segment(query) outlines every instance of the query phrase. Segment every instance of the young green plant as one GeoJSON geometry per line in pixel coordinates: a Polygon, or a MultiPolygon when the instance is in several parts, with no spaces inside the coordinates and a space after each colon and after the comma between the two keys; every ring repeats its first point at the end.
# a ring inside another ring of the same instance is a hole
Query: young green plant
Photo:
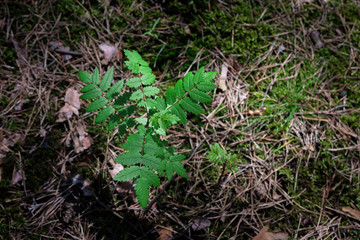
{"type": "Polygon", "coordinates": [[[163,174],[170,180],[175,173],[187,179],[187,173],[181,162],[185,159],[185,155],[175,153],[175,148],[169,146],[167,141],[162,141],[161,136],[166,136],[167,130],[172,126],[179,123],[187,124],[187,113],[200,114],[205,112],[200,103],[208,103],[212,101],[212,97],[207,92],[214,90],[216,86],[213,82],[217,72],[205,72],[203,67],[194,74],[190,72],[182,79],[178,80],[174,87],[168,88],[164,98],[159,96],[160,89],[154,86],[155,76],[148,64],[136,51],[124,50],[125,54],[129,60],[124,62],[133,75],[132,78],[119,80],[113,83],[114,67],[110,68],[100,80],[99,69],[95,68],[93,74],[81,71],[78,74],[80,79],[86,84],[81,90],[82,94],[81,98],[91,100],[86,112],[98,112],[95,121],[107,123],[109,131],[116,129],[122,137],[128,132],[127,141],[121,146],[126,152],[116,157],[115,162],[122,164],[126,167],[113,178],[117,181],[135,181],[135,191],[142,209],[147,206],[151,186],[156,187],[160,185],[160,178],[163,174]]]}

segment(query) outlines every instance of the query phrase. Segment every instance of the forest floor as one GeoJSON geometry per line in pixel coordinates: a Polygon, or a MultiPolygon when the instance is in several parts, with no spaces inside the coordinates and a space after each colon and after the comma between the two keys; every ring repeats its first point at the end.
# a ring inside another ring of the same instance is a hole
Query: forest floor
{"type": "Polygon", "coordinates": [[[360,239],[360,1],[306,0],[262,0],[136,1],[26,0],[22,1],[1,1],[0,6],[0,206],[0,239],[258,239],[360,239]],[[217,71],[216,83],[219,88],[212,93],[213,102],[204,106],[206,113],[198,117],[190,116],[187,124],[173,126],[165,139],[187,158],[183,163],[188,172],[188,179],[177,177],[169,185],[163,176],[164,183],[150,192],[150,200],[157,199],[145,213],[141,208],[134,194],[132,183],[116,183],[112,178],[120,168],[113,160],[121,151],[122,135],[106,131],[104,124],[94,124],[94,115],[84,112],[89,102],[77,99],[82,85],[76,73],[81,70],[91,72],[97,65],[102,73],[111,66],[115,67],[115,81],[128,72],[124,64],[123,49],[137,50],[155,71],[157,87],[165,90],[188,71],[195,71],[201,67],[208,71],[217,71]],[[207,156],[211,146],[217,142],[231,157],[227,164],[210,162],[207,156]],[[67,91],[71,99],[64,99],[67,91]]]}

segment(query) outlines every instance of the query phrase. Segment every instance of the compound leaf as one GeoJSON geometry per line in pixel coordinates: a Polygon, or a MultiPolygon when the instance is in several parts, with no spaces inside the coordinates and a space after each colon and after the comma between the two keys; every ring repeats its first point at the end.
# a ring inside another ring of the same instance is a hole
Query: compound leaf
{"type": "Polygon", "coordinates": [[[189,92],[190,97],[194,100],[199,102],[204,103],[210,102],[212,101],[212,97],[205,93],[196,89],[192,90],[194,91],[189,92]]]}
{"type": "Polygon", "coordinates": [[[141,83],[141,82],[140,78],[136,77],[132,78],[131,78],[127,80],[126,85],[131,88],[136,88],[140,87],[141,83]]]}
{"type": "Polygon", "coordinates": [[[101,81],[99,86],[102,91],[107,91],[109,88],[113,80],[114,68],[115,67],[111,67],[104,75],[101,81]]]}
{"type": "Polygon", "coordinates": [[[140,206],[144,209],[145,209],[147,205],[149,198],[149,189],[150,185],[147,180],[146,178],[140,178],[135,181],[135,187],[134,187],[140,206]]]}
{"type": "Polygon", "coordinates": [[[92,82],[91,79],[91,74],[87,72],[81,71],[79,71],[78,74],[79,77],[82,82],[86,83],[90,83],[92,82]]]}
{"type": "Polygon", "coordinates": [[[83,94],[82,94],[80,98],[85,100],[87,99],[91,99],[96,98],[102,95],[100,94],[102,93],[100,89],[96,88],[95,88],[91,90],[90,90],[83,94]]]}
{"type": "Polygon", "coordinates": [[[141,162],[141,154],[137,152],[126,152],[128,153],[124,153],[116,157],[114,161],[121,164],[126,165],[132,165],[137,164],[141,162]]]}
{"type": "Polygon", "coordinates": [[[95,120],[96,123],[105,121],[109,116],[115,112],[115,109],[111,106],[107,106],[107,107],[101,110],[100,112],[97,116],[95,120]]]}
{"type": "Polygon", "coordinates": [[[124,80],[119,80],[121,81],[116,82],[110,89],[107,93],[106,96],[109,100],[112,100],[113,99],[121,92],[124,85],[124,80]]]}
{"type": "Polygon", "coordinates": [[[204,113],[204,111],[202,107],[194,102],[188,97],[186,97],[181,100],[180,105],[186,110],[190,112],[195,114],[199,114],[204,113]]]}
{"type": "Polygon", "coordinates": [[[140,174],[140,167],[138,166],[131,166],[127,168],[126,168],[118,173],[114,178],[114,180],[118,181],[122,181],[124,182],[129,181],[139,176],[140,174]]]}
{"type": "Polygon", "coordinates": [[[157,87],[147,86],[149,87],[145,87],[143,90],[143,91],[146,96],[153,96],[159,93],[159,89],[157,87]]]}
{"type": "Polygon", "coordinates": [[[108,101],[105,97],[101,97],[97,99],[88,106],[86,110],[88,112],[92,112],[96,111],[105,106],[108,102],[108,101]]]}

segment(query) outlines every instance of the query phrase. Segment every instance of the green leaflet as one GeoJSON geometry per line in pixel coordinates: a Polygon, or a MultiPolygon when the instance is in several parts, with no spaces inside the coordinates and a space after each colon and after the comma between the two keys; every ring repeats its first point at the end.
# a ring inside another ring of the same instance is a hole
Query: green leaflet
{"type": "Polygon", "coordinates": [[[82,94],[80,98],[85,100],[90,99],[96,98],[100,96],[101,96],[101,90],[97,88],[93,88],[95,89],[92,89],[88,91],[83,94],[82,94]]]}
{"type": "Polygon", "coordinates": [[[144,94],[149,97],[150,96],[154,96],[159,93],[159,89],[157,87],[148,86],[147,88],[146,86],[143,90],[144,94]]]}
{"type": "Polygon", "coordinates": [[[92,84],[88,84],[81,89],[81,90],[79,91],[84,93],[89,91],[95,89],[96,85],[95,85],[91,83],[92,84]]]}
{"type": "Polygon", "coordinates": [[[196,73],[194,77],[194,81],[196,85],[197,84],[200,83],[203,77],[204,71],[204,67],[201,67],[196,73]]]}
{"type": "Polygon", "coordinates": [[[137,164],[141,162],[141,154],[137,152],[126,152],[128,153],[124,153],[116,157],[114,161],[121,164],[126,165],[133,165],[137,164]]]}
{"type": "Polygon", "coordinates": [[[110,115],[114,113],[115,109],[111,106],[107,106],[106,108],[102,109],[98,115],[97,116],[95,120],[95,122],[102,122],[106,120],[110,115]]]}
{"type": "Polygon", "coordinates": [[[195,89],[189,93],[190,96],[193,100],[203,103],[211,102],[212,101],[212,97],[211,97],[207,94],[203,92],[196,89],[195,89]]]}
{"type": "Polygon", "coordinates": [[[128,70],[131,70],[134,74],[138,74],[139,72],[139,64],[134,62],[129,61],[125,61],[126,66],[130,69],[128,70]]]}
{"type": "Polygon", "coordinates": [[[117,98],[114,102],[113,105],[116,109],[118,109],[124,105],[126,103],[127,103],[130,98],[131,94],[130,92],[127,92],[123,94],[118,97],[117,98]]]}
{"type": "Polygon", "coordinates": [[[172,156],[171,155],[170,161],[178,161],[179,162],[183,161],[186,157],[186,156],[181,154],[177,154],[172,156]]]}
{"type": "Polygon", "coordinates": [[[176,94],[175,89],[174,87],[170,87],[167,91],[166,94],[166,103],[169,105],[173,105],[171,104],[175,103],[176,99],[176,94]]]}
{"type": "Polygon", "coordinates": [[[100,97],[90,104],[86,110],[88,112],[92,112],[96,111],[105,106],[108,102],[108,100],[104,97],[100,97]]]}
{"type": "Polygon", "coordinates": [[[135,186],[134,188],[139,202],[141,207],[144,209],[146,208],[149,198],[149,188],[150,186],[146,178],[140,178],[135,181],[135,186]]]}
{"type": "Polygon", "coordinates": [[[140,78],[136,77],[134,78],[129,78],[131,79],[127,80],[126,85],[131,88],[137,88],[141,86],[141,82],[140,78]]]}
{"type": "Polygon", "coordinates": [[[132,51],[125,49],[124,52],[126,56],[130,61],[136,63],[140,63],[138,62],[142,60],[142,59],[141,55],[135,51],[132,51]]]}
{"type": "Polygon", "coordinates": [[[105,92],[106,91],[108,90],[113,80],[114,69],[112,66],[105,74],[102,79],[99,86],[101,90],[105,92]]]}
{"type": "Polygon", "coordinates": [[[149,120],[145,117],[140,117],[142,118],[135,118],[135,119],[139,124],[146,125],[147,124],[147,120],[149,120]]]}
{"type": "Polygon", "coordinates": [[[183,84],[181,79],[179,80],[178,81],[175,86],[176,97],[178,98],[182,98],[184,96],[185,92],[183,88],[183,84]]]}
{"type": "Polygon", "coordinates": [[[142,162],[144,165],[150,168],[160,172],[164,170],[164,162],[160,159],[154,156],[149,154],[145,154],[143,157],[142,162]]]}
{"type": "Polygon", "coordinates": [[[81,71],[79,71],[78,74],[79,77],[82,82],[86,83],[90,83],[92,82],[91,79],[91,74],[87,72],[81,71]]]}
{"type": "Polygon", "coordinates": [[[127,142],[123,144],[123,148],[127,151],[132,152],[137,152],[139,153],[142,149],[142,145],[144,137],[140,134],[139,133],[135,133],[130,135],[129,135],[127,139],[127,142]]]}
{"type": "Polygon", "coordinates": [[[179,117],[181,123],[186,124],[187,120],[186,122],[187,115],[186,114],[179,104],[176,104],[172,106],[171,110],[175,115],[179,117]]]}
{"type": "Polygon", "coordinates": [[[119,94],[122,90],[124,85],[124,80],[123,80],[116,82],[109,90],[106,95],[106,99],[107,98],[110,100],[114,99],[115,97],[119,95],[119,94]]]}
{"type": "Polygon", "coordinates": [[[159,97],[155,99],[156,103],[156,106],[155,106],[158,110],[162,111],[166,109],[166,107],[165,100],[162,98],[159,97]]]}
{"type": "Polygon", "coordinates": [[[151,85],[155,80],[156,76],[150,72],[151,73],[148,73],[144,74],[141,78],[141,83],[145,85],[151,85]]]}
{"type": "Polygon", "coordinates": [[[156,187],[160,185],[160,180],[157,174],[156,175],[153,171],[146,167],[141,167],[141,169],[140,178],[145,179],[146,179],[147,183],[152,186],[156,187]]]}
{"type": "Polygon", "coordinates": [[[139,100],[143,98],[143,93],[140,89],[132,93],[131,98],[130,96],[130,100],[139,100]]]}
{"type": "Polygon", "coordinates": [[[131,166],[127,168],[126,168],[118,173],[119,174],[115,175],[114,180],[119,181],[129,181],[139,176],[140,174],[140,167],[138,166],[131,166]]]}
{"type": "Polygon", "coordinates": [[[119,114],[113,114],[109,120],[108,130],[110,131],[112,130],[120,123],[121,119],[119,114]]]}
{"type": "Polygon", "coordinates": [[[185,168],[182,166],[180,162],[176,161],[166,162],[166,175],[169,181],[172,177],[174,173],[176,173],[183,177],[187,179],[188,177],[185,168]]]}
{"type": "Polygon", "coordinates": [[[181,107],[186,110],[190,112],[195,114],[199,114],[204,113],[204,111],[202,107],[194,102],[188,97],[186,97],[182,99],[180,103],[181,107]]]}
{"type": "Polygon", "coordinates": [[[183,81],[183,86],[185,90],[186,91],[190,91],[190,90],[195,87],[193,79],[194,77],[193,73],[189,72],[190,73],[187,73],[183,81]]]}
{"type": "Polygon", "coordinates": [[[212,80],[216,77],[217,73],[218,72],[205,72],[203,75],[201,81],[200,79],[200,83],[203,82],[212,82],[212,80]]]}
{"type": "Polygon", "coordinates": [[[212,82],[202,82],[198,84],[197,87],[199,90],[207,92],[207,91],[211,91],[217,88],[217,86],[212,82]]]}
{"type": "Polygon", "coordinates": [[[98,69],[97,66],[94,70],[91,80],[91,82],[97,85],[99,84],[100,80],[100,74],[98,69]]]}
{"type": "Polygon", "coordinates": [[[144,74],[143,75],[152,73],[152,69],[150,67],[146,66],[140,66],[139,69],[140,73],[144,74]]]}

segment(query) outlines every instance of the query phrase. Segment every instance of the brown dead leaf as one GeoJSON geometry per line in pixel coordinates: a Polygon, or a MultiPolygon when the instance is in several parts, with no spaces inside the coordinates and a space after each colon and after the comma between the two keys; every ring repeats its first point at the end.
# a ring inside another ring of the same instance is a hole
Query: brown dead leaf
{"type": "Polygon", "coordinates": [[[61,108],[59,112],[59,117],[57,121],[58,122],[63,122],[71,118],[73,114],[78,115],[79,113],[78,111],[80,107],[80,94],[75,90],[71,88],[68,88],[65,95],[65,103],[64,107],[61,108]]]}
{"type": "Polygon", "coordinates": [[[211,224],[210,220],[206,218],[200,217],[196,218],[192,221],[192,223],[191,227],[194,231],[198,231],[206,228],[210,226],[211,224]]]}
{"type": "Polygon", "coordinates": [[[78,121],[75,126],[75,133],[73,133],[74,150],[76,154],[82,152],[90,147],[93,141],[86,131],[86,126],[84,122],[82,121],[78,121]]]}
{"type": "Polygon", "coordinates": [[[288,238],[288,234],[280,232],[268,232],[269,228],[269,225],[265,225],[260,231],[257,236],[254,237],[253,240],[287,240],[288,238]]]}
{"type": "Polygon", "coordinates": [[[14,169],[12,176],[11,185],[15,185],[23,180],[23,176],[25,176],[23,171],[19,170],[17,172],[15,166],[14,169]]]}
{"type": "Polygon", "coordinates": [[[227,63],[224,63],[221,68],[221,76],[220,76],[218,85],[219,87],[222,91],[226,91],[227,90],[226,79],[227,79],[228,65],[227,63]]]}
{"type": "MultiPolygon", "coordinates": [[[[59,41],[52,41],[48,44],[50,45],[50,49],[51,51],[58,50],[64,52],[70,52],[70,47],[66,46],[61,42],[59,41]]],[[[62,53],[61,55],[63,59],[64,63],[65,62],[69,60],[72,59],[72,55],[66,54],[67,53],[62,53]]]]}
{"type": "Polygon", "coordinates": [[[158,232],[159,236],[158,240],[168,240],[172,238],[173,236],[173,232],[172,234],[173,228],[171,226],[167,226],[167,227],[162,229],[159,231],[158,232]]]}
{"type": "Polygon", "coordinates": [[[100,50],[103,51],[104,55],[104,59],[109,62],[115,55],[117,52],[117,47],[113,45],[104,44],[104,43],[99,45],[100,50]]]}
{"type": "Polygon", "coordinates": [[[354,209],[350,207],[343,207],[342,210],[343,211],[348,213],[358,220],[360,221],[360,211],[356,209],[354,209]]]}

